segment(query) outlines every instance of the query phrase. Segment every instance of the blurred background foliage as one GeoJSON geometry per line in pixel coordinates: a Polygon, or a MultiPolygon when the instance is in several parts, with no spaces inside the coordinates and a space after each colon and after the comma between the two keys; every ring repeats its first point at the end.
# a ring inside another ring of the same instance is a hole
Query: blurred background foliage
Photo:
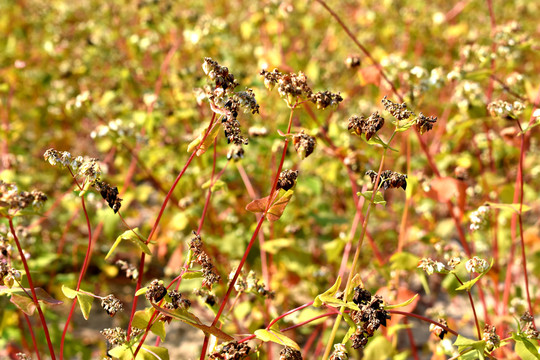
{"type": "MultiPolygon", "coordinates": [[[[18,218],[23,243],[29,254],[36,281],[55,297],[65,300],[59,286],[75,284],[88,239],[86,226],[70,174],[43,161],[43,153],[49,148],[101,159],[104,180],[118,187],[124,200],[121,211],[128,224],[148,234],[166,193],[188,157],[187,146],[209,122],[212,114],[207,102],[198,103],[196,90],[206,83],[201,67],[204,57],[210,57],[229,68],[241,84],[238,89],[252,88],[260,105],[260,115],[239,115],[244,134],[251,127],[266,127],[269,136],[251,137],[241,164],[259,197],[268,195],[283,142],[276,129],[285,130],[290,110],[277,94],[266,90],[259,74],[262,68],[305,73],[314,91],[339,91],[345,100],[336,111],[318,111],[309,104],[294,113],[293,132],[303,129],[319,138],[316,152],[302,162],[290,147],[284,166],[300,170],[296,193],[281,220],[263,227],[271,260],[272,317],[311,300],[335,281],[355,211],[350,175],[360,187],[369,182],[364,171],[377,170],[383,150],[347,133],[347,120],[352,114],[367,115],[382,108],[380,101],[385,94],[396,101],[367,58],[360,54],[361,66],[349,69],[345,59],[360,52],[336,21],[317,2],[247,1],[190,1],[4,0],[0,2],[1,179],[16,183],[21,190],[37,189],[49,195],[44,217],[18,218]]],[[[382,66],[414,111],[440,118],[433,131],[422,136],[442,176],[457,178],[466,186],[466,200],[460,211],[468,213],[487,201],[511,203],[519,153],[518,138],[501,133],[515,123],[489,117],[486,106],[489,101],[534,99],[539,80],[538,44],[540,4],[535,1],[496,2],[494,12],[499,32],[492,32],[486,1],[457,1],[327,1],[382,66]],[[497,76],[490,94],[490,74],[497,76]]],[[[390,152],[384,168],[408,174],[408,191],[386,191],[387,207],[377,207],[367,227],[374,246],[364,245],[361,258],[362,278],[372,292],[385,285],[423,292],[415,262],[423,256],[441,257],[458,237],[446,205],[425,192],[434,176],[414,134],[400,133],[391,145],[400,152],[390,152]],[[389,260],[396,251],[400,234],[403,238],[408,262],[389,260]],[[400,224],[405,207],[409,210],[405,224],[400,224]],[[396,278],[396,270],[410,275],[396,278]]],[[[257,219],[244,208],[251,201],[236,164],[227,162],[228,145],[221,134],[217,142],[217,171],[228,165],[221,179],[225,186],[214,192],[202,232],[203,239],[223,278],[234,268],[252,234],[257,219]]],[[[207,192],[202,186],[212,175],[212,151],[196,159],[180,183],[162,221],[145,279],[172,277],[179,272],[192,230],[197,228],[207,192]]],[[[97,193],[88,195],[89,213],[97,237],[90,269],[81,288],[103,295],[113,291],[128,305],[135,285],[120,279],[114,263],[102,260],[116,237],[126,229],[97,193]]],[[[537,225],[540,163],[537,130],[532,130],[525,161],[525,203],[533,208],[524,218],[531,261],[540,258],[537,225]]],[[[497,232],[501,254],[510,249],[509,213],[499,213],[499,226],[467,235],[479,255],[491,258],[493,231],[497,232]]],[[[2,304],[0,327],[0,346],[22,343],[17,313],[11,304],[2,304]]],[[[245,331],[252,332],[266,324],[261,314],[264,302],[239,304],[235,310],[245,331]]],[[[66,308],[46,312],[57,340],[66,308]]],[[[121,246],[116,255],[137,264],[139,254],[129,244],[121,246]]],[[[262,277],[259,247],[255,245],[247,267],[262,277]]],[[[304,325],[295,337],[301,343],[313,329],[304,325]]],[[[380,135],[387,140],[393,129],[386,112],[387,123],[380,135]]],[[[68,353],[91,354],[73,341],[68,353]]],[[[105,349],[100,337],[87,339],[94,349],[105,349]]],[[[527,123],[533,108],[528,104],[520,121],[527,123]]],[[[198,284],[196,280],[184,282],[182,288],[188,292],[198,284]]],[[[227,288],[224,284],[214,289],[220,299],[227,288]]],[[[540,276],[539,261],[533,261],[532,272],[540,276]]],[[[425,306],[434,305],[438,296],[431,294],[425,306]]],[[[511,296],[521,297],[523,290],[517,285],[511,296]]],[[[127,312],[114,321],[125,326],[127,312]]],[[[504,272],[496,267],[494,278],[504,278],[504,272]]],[[[463,229],[468,229],[468,216],[461,216],[463,229]]],[[[535,277],[532,291],[539,289],[535,277]]]]}

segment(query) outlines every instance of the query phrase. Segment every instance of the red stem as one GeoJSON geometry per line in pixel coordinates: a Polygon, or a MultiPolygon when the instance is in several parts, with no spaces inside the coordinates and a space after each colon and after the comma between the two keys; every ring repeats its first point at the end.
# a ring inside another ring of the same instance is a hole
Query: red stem
{"type": "MultiPolygon", "coordinates": [[[[162,216],[170,198],[178,183],[192,161],[196,154],[199,149],[206,139],[214,123],[216,117],[216,113],[213,113],[212,118],[208,127],[200,143],[197,147],[192,153],[185,165],[177,177],[166,196],[162,205],[159,213],[156,219],[152,229],[145,243],[148,244],[156,231],[162,216]]],[[[140,260],[139,273],[139,277],[137,283],[135,293],[141,288],[144,271],[145,254],[146,253],[142,252],[140,260]]],[[[138,297],[135,296],[132,305],[132,309],[128,326],[128,333],[127,338],[130,339],[132,323],[136,308],[138,297]]]]}
{"type": "Polygon", "coordinates": [[[10,230],[14,238],[21,260],[23,264],[28,281],[32,295],[33,301],[36,306],[42,325],[44,331],[50,354],[52,359],[55,360],[56,358],[50,337],[47,324],[43,313],[39,304],[37,296],[31,276],[30,272],[25,256],[19,241],[14,228],[12,219],[10,217],[8,220],[9,222],[10,230]]]}
{"type": "Polygon", "coordinates": [[[34,332],[33,331],[32,325],[31,325],[29,317],[24,313],[23,314],[25,319],[27,323],[28,327],[31,337],[35,352],[38,359],[39,360],[41,359],[34,332]]]}

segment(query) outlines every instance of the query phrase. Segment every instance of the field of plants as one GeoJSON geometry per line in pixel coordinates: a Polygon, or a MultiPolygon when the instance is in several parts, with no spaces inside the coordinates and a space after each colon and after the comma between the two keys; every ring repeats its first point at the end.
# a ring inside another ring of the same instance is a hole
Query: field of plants
{"type": "Polygon", "coordinates": [[[211,359],[325,360],[366,359],[539,359],[540,265],[540,33],[540,2],[532,0],[498,1],[487,0],[425,1],[400,0],[210,1],[138,0],[1,0],[0,7],[0,359],[118,359],[122,360],[211,359]]]}

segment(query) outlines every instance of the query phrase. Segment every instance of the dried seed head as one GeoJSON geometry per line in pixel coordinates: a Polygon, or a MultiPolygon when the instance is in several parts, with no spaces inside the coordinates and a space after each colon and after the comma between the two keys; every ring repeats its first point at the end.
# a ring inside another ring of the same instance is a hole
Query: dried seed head
{"type": "MultiPolygon", "coordinates": [[[[407,176],[390,170],[386,170],[381,173],[379,182],[379,186],[386,190],[389,188],[398,188],[400,187],[405,190],[407,185],[407,176]]],[[[377,172],[373,171],[374,170],[370,170],[365,173],[371,178],[372,184],[375,184],[377,177],[377,172]]]]}
{"type": "Polygon", "coordinates": [[[366,289],[359,286],[358,286],[354,288],[354,293],[353,298],[352,300],[355,304],[360,305],[368,303],[371,299],[372,296],[370,292],[366,289]]]}
{"type": "Polygon", "coordinates": [[[334,345],[334,350],[331,355],[329,359],[330,360],[348,360],[349,358],[347,350],[344,344],[339,343],[334,345]]]}
{"type": "Polygon", "coordinates": [[[113,295],[111,294],[102,299],[101,303],[101,307],[106,311],[108,315],[112,317],[118,312],[123,310],[123,304],[113,295]]]}
{"type": "Polygon", "coordinates": [[[308,157],[314,150],[316,146],[316,138],[307,134],[306,135],[303,129],[301,132],[293,136],[292,140],[295,148],[301,159],[308,157]]]}
{"type": "MultiPolygon", "coordinates": [[[[444,339],[444,337],[448,332],[447,330],[439,326],[432,323],[429,328],[430,332],[437,336],[442,340],[444,339]]],[[[447,327],[448,325],[446,320],[442,318],[439,318],[437,321],[441,324],[447,327]]]]}
{"type": "Polygon", "coordinates": [[[303,359],[300,351],[290,347],[287,346],[280,351],[280,356],[279,360],[301,360],[303,359]]]}
{"type": "Polygon", "coordinates": [[[149,285],[145,295],[148,301],[153,302],[158,302],[162,299],[164,298],[167,293],[167,289],[164,286],[162,281],[155,279],[149,285]]]}
{"type": "Polygon", "coordinates": [[[216,347],[216,351],[210,355],[210,360],[234,360],[242,360],[247,358],[251,350],[251,348],[246,344],[248,343],[229,342],[221,344],[216,347]]]}
{"type": "Polygon", "coordinates": [[[389,112],[398,120],[403,120],[407,119],[413,115],[413,112],[407,109],[407,105],[404,103],[401,104],[395,103],[390,100],[388,100],[386,96],[381,100],[385,109],[389,112]]]}
{"type": "Polygon", "coordinates": [[[362,116],[359,117],[355,115],[351,116],[349,119],[348,129],[351,133],[359,136],[363,133],[365,133],[366,139],[370,140],[373,135],[383,127],[384,123],[384,118],[380,116],[378,112],[373,112],[367,119],[362,116]]]}
{"type": "Polygon", "coordinates": [[[420,134],[424,134],[425,132],[430,131],[433,127],[434,123],[437,121],[437,117],[431,116],[433,117],[427,117],[420,113],[415,122],[415,126],[417,130],[420,134]]]}
{"type": "Polygon", "coordinates": [[[490,325],[486,324],[483,330],[483,333],[482,340],[486,341],[486,350],[491,351],[494,349],[498,348],[500,345],[500,337],[496,334],[496,330],[495,326],[490,325]]]}
{"type": "Polygon", "coordinates": [[[227,154],[227,160],[232,160],[236,162],[244,158],[244,152],[245,154],[243,147],[239,145],[232,145],[229,149],[229,150],[227,154]]]}
{"type": "Polygon", "coordinates": [[[348,55],[345,61],[345,65],[350,69],[358,67],[361,65],[361,59],[359,55],[348,55]]]}
{"type": "Polygon", "coordinates": [[[204,59],[203,70],[209,79],[213,81],[216,89],[220,88],[226,92],[232,92],[238,84],[235,79],[233,74],[229,72],[228,68],[220,65],[212,59],[208,57],[204,59]]]}
{"type": "Polygon", "coordinates": [[[126,272],[126,278],[127,278],[131,280],[136,280],[138,277],[139,273],[137,267],[123,260],[116,260],[116,265],[120,267],[120,269],[126,272]]]}
{"type": "Polygon", "coordinates": [[[289,190],[295,186],[297,177],[298,175],[298,171],[296,170],[285,170],[280,173],[280,174],[277,185],[277,189],[280,189],[289,190]]]}
{"type": "Polygon", "coordinates": [[[99,332],[107,339],[107,341],[112,345],[119,345],[125,343],[127,336],[127,332],[119,327],[117,327],[113,329],[111,328],[107,328],[99,332]]]}
{"type": "Polygon", "coordinates": [[[44,193],[37,191],[28,192],[24,191],[19,192],[17,186],[12,183],[7,183],[0,179],[0,207],[5,209],[4,211],[12,210],[16,212],[31,207],[40,208],[47,199],[47,197],[44,193]]]}
{"type": "Polygon", "coordinates": [[[114,213],[117,213],[121,206],[122,199],[118,197],[119,192],[117,187],[113,187],[106,183],[99,180],[96,180],[93,184],[96,190],[100,192],[101,196],[106,200],[109,206],[113,209],[114,213]]]}
{"type": "Polygon", "coordinates": [[[325,109],[328,107],[332,107],[334,110],[338,108],[339,103],[343,101],[343,99],[339,93],[332,93],[328,91],[318,92],[310,95],[308,100],[317,105],[317,109],[325,109]]]}
{"type": "Polygon", "coordinates": [[[205,289],[197,289],[197,288],[193,290],[194,294],[200,297],[203,301],[205,303],[211,307],[213,307],[217,302],[217,298],[214,294],[209,291],[205,289]]]}

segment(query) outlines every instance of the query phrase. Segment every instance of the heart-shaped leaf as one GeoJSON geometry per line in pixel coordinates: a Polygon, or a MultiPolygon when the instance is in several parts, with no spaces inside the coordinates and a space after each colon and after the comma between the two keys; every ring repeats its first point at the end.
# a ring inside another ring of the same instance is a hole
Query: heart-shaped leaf
{"type": "Polygon", "coordinates": [[[260,329],[255,331],[254,334],[258,339],[264,342],[273,342],[281,345],[290,347],[300,351],[299,345],[294,341],[273,328],[269,329],[260,329]]]}
{"type": "MultiPolygon", "coordinates": [[[[31,315],[35,312],[36,306],[31,295],[31,291],[28,287],[23,290],[22,288],[10,288],[6,286],[0,286],[0,295],[5,294],[11,294],[10,302],[11,302],[27,315],[31,315]]],[[[50,305],[59,305],[63,303],[63,302],[55,299],[50,296],[46,291],[41,288],[34,288],[38,301],[50,305]]]]}

